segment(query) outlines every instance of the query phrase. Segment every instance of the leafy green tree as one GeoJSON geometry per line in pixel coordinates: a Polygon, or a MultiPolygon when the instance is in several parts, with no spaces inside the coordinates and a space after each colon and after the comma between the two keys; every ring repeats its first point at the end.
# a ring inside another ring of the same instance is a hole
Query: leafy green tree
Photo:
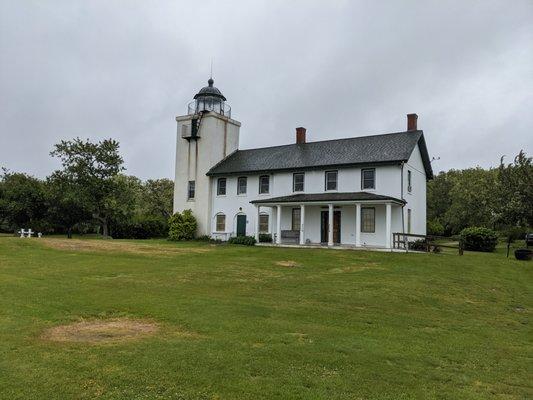
{"type": "Polygon", "coordinates": [[[90,221],[92,218],[90,205],[79,186],[73,182],[64,174],[60,171],[56,171],[51,176],[47,178],[45,186],[46,190],[47,215],[47,219],[50,223],[63,229],[67,232],[68,239],[72,237],[72,229],[77,225],[81,223],[90,221]]]}
{"type": "Polygon", "coordinates": [[[160,217],[166,220],[172,216],[173,206],[173,196],[174,184],[172,180],[166,179],[157,179],[153,180],[148,180],[143,184],[140,202],[140,206],[142,209],[144,214],[155,217],[160,217]]]}
{"type": "Polygon", "coordinates": [[[500,165],[497,171],[497,184],[495,192],[498,198],[495,209],[496,220],[500,226],[533,227],[533,169],[532,158],[526,156],[525,152],[521,150],[512,163],[505,165],[503,156],[500,161],[500,165]]]}
{"type": "Polygon", "coordinates": [[[111,139],[107,139],[93,144],[88,140],[84,141],[79,138],[72,140],[61,141],[50,154],[56,157],[60,158],[63,168],[61,172],[67,180],[77,187],[77,192],[85,198],[84,203],[88,205],[93,217],[101,224],[104,238],[109,235],[109,223],[111,218],[123,212],[124,205],[121,201],[124,197],[120,191],[120,179],[115,178],[124,169],[123,160],[119,153],[119,143],[111,139]]]}
{"type": "Polygon", "coordinates": [[[46,213],[46,207],[43,181],[23,173],[13,173],[4,169],[0,181],[0,225],[9,230],[15,230],[21,228],[29,228],[36,229],[42,225],[42,220],[46,213]]]}

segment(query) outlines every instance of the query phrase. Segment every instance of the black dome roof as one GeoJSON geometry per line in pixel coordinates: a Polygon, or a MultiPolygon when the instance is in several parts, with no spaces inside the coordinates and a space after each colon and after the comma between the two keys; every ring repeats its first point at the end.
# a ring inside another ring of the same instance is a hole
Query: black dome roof
{"type": "Polygon", "coordinates": [[[203,97],[216,97],[226,101],[226,99],[220,91],[219,89],[213,86],[214,81],[211,77],[208,81],[208,86],[202,88],[194,97],[194,99],[197,99],[203,97]]]}

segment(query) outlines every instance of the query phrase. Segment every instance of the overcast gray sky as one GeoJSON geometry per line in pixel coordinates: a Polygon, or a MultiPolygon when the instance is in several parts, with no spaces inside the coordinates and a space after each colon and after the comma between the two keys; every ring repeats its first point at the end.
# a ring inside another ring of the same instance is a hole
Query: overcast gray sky
{"type": "Polygon", "coordinates": [[[513,156],[521,149],[533,153],[533,0],[478,1],[194,1],[49,1],[0,0],[0,166],[44,177],[59,166],[49,155],[54,143],[78,136],[94,140],[111,137],[120,141],[128,173],[144,178],[173,177],[175,150],[175,116],[186,114],[186,105],[209,78],[210,62],[213,58],[215,85],[224,93],[233,109],[233,117],[241,122],[241,148],[260,147],[293,142],[297,125],[307,127],[309,141],[405,130],[405,113],[417,112],[419,125],[424,130],[430,154],[441,159],[434,162],[434,170],[496,165],[501,155],[513,156]]]}

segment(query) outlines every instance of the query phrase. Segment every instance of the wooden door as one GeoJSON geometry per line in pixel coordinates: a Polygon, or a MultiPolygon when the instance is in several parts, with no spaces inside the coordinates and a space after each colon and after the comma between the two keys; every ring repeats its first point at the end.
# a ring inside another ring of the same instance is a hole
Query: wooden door
{"type": "MultiPolygon", "coordinates": [[[[338,211],[334,211],[333,216],[333,242],[339,244],[341,243],[341,212],[339,209],[338,211]]],[[[329,225],[329,220],[328,211],[321,211],[321,243],[328,243],[329,225]]]]}

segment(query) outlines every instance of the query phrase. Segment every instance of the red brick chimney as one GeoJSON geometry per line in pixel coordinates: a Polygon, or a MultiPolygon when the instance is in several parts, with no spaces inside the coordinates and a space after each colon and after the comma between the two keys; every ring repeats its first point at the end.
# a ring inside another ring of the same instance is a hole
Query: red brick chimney
{"type": "Polygon", "coordinates": [[[302,127],[297,127],[296,130],[296,144],[305,144],[306,142],[306,128],[302,127]]]}
{"type": "Polygon", "coordinates": [[[417,119],[418,117],[416,113],[410,113],[412,114],[407,114],[407,131],[416,131],[417,129],[417,119]]]}

